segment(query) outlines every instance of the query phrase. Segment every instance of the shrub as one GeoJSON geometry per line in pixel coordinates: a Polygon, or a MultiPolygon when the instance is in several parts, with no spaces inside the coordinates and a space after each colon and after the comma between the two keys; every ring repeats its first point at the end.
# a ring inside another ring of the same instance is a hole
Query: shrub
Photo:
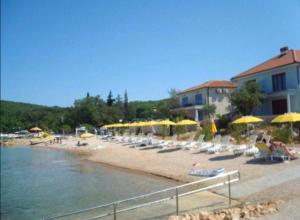
{"type": "Polygon", "coordinates": [[[195,135],[194,140],[198,140],[199,136],[203,133],[203,129],[202,128],[198,128],[200,129],[197,129],[195,135]]]}
{"type": "Polygon", "coordinates": [[[275,141],[281,141],[285,143],[289,143],[290,142],[292,138],[291,139],[292,135],[292,132],[289,126],[284,126],[286,127],[279,128],[275,128],[273,131],[272,135],[275,141]]]}
{"type": "Polygon", "coordinates": [[[234,125],[232,124],[229,126],[229,130],[231,135],[237,142],[237,144],[240,144],[242,140],[243,140],[247,137],[244,134],[246,133],[247,129],[247,125],[243,124],[238,124],[234,125]],[[244,137],[242,136],[244,135],[244,137]]]}
{"type": "Polygon", "coordinates": [[[217,128],[220,129],[227,129],[229,125],[229,124],[231,121],[230,117],[227,115],[217,115],[218,120],[217,121],[217,128]]]}
{"type": "Polygon", "coordinates": [[[204,140],[207,141],[211,140],[213,137],[213,135],[210,131],[209,125],[205,126],[204,126],[202,130],[202,133],[200,133],[205,135],[204,140]]]}

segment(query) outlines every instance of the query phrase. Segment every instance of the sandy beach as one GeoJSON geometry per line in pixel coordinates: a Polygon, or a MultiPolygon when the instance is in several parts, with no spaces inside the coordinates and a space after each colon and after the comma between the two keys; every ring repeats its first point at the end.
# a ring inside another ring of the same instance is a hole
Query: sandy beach
{"type": "MultiPolygon", "coordinates": [[[[189,150],[182,150],[166,153],[157,153],[157,149],[145,150],[141,150],[137,148],[130,148],[126,145],[104,141],[99,138],[91,138],[84,141],[88,143],[88,146],[76,147],[78,139],[71,137],[64,140],[62,144],[45,144],[35,145],[31,147],[44,147],[65,150],[84,154],[83,159],[125,169],[129,169],[133,171],[160,176],[182,182],[188,182],[197,180],[202,178],[188,175],[192,169],[208,169],[225,168],[226,171],[239,170],[241,177],[241,181],[233,186],[233,197],[243,202],[273,200],[283,200],[288,202],[293,201],[292,205],[286,205],[285,207],[293,207],[294,204],[298,204],[299,197],[295,190],[295,186],[299,185],[300,179],[300,159],[285,163],[272,163],[261,161],[257,161],[250,157],[241,156],[236,158],[232,152],[224,152],[217,154],[195,153],[189,150]],[[197,162],[198,166],[192,166],[197,162]]],[[[214,192],[221,195],[227,196],[227,191],[215,190],[214,192]]]]}

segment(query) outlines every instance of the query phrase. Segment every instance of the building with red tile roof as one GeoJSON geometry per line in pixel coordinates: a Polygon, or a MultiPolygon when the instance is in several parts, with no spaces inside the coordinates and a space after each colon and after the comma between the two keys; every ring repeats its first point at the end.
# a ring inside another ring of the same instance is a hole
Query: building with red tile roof
{"type": "Polygon", "coordinates": [[[230,104],[228,96],[232,91],[236,89],[236,84],[232,82],[224,80],[220,81],[214,80],[216,81],[209,81],[193,87],[186,89],[182,91],[177,94],[180,101],[180,107],[175,110],[185,110],[193,120],[200,121],[206,118],[201,110],[205,104],[214,104],[216,107],[216,114],[222,115],[230,113],[230,104]]]}
{"type": "Polygon", "coordinates": [[[253,113],[257,115],[266,115],[281,114],[287,112],[300,112],[300,50],[290,49],[282,47],[279,54],[237,75],[232,78],[233,82],[237,83],[238,87],[239,88],[249,81],[255,81],[259,83],[263,92],[265,93],[265,98],[261,106],[258,107],[253,113]]]}

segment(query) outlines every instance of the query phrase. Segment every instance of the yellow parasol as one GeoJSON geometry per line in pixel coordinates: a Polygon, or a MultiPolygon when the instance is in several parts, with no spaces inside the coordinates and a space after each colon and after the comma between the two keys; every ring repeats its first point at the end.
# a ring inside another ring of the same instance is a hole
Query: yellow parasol
{"type": "Polygon", "coordinates": [[[150,121],[145,122],[146,124],[146,126],[153,126],[158,125],[159,122],[157,121],[152,120],[150,121]]]}
{"type": "Polygon", "coordinates": [[[94,134],[89,133],[85,133],[81,135],[80,134],[80,138],[89,138],[94,137],[94,134]]]}
{"type": "Polygon", "coordinates": [[[43,130],[38,127],[34,127],[28,130],[32,132],[38,132],[43,130]]]}
{"type": "Polygon", "coordinates": [[[115,123],[117,124],[113,124],[114,129],[115,128],[118,128],[123,127],[123,124],[121,123],[115,123]]]}
{"type": "Polygon", "coordinates": [[[177,126],[182,126],[193,125],[197,125],[197,122],[190,120],[183,120],[181,121],[176,123],[177,126]]]}
{"type": "Polygon", "coordinates": [[[293,125],[292,123],[295,122],[300,121],[300,113],[287,113],[280,115],[274,118],[271,122],[274,123],[287,123],[287,122],[291,123],[291,128],[292,132],[293,130],[293,125]]]}
{"type": "Polygon", "coordinates": [[[125,123],[124,122],[123,127],[129,127],[130,124],[129,123],[125,123]]]}
{"type": "Polygon", "coordinates": [[[241,124],[256,123],[264,121],[260,118],[252,116],[244,116],[242,117],[237,119],[232,122],[234,124],[241,124]]]}
{"type": "Polygon", "coordinates": [[[300,121],[300,113],[286,113],[281,115],[280,115],[276,117],[272,120],[272,123],[279,123],[294,122],[300,121]]]}
{"type": "Polygon", "coordinates": [[[136,122],[132,122],[134,123],[131,123],[127,126],[130,127],[137,127],[138,125],[138,123],[136,122]]]}
{"type": "Polygon", "coordinates": [[[217,131],[216,125],[213,119],[210,124],[210,129],[209,127],[210,133],[214,134],[218,132],[217,131]]]}
{"type": "Polygon", "coordinates": [[[159,121],[158,120],[157,125],[175,125],[177,124],[169,120],[164,120],[163,121],[159,121]]]}

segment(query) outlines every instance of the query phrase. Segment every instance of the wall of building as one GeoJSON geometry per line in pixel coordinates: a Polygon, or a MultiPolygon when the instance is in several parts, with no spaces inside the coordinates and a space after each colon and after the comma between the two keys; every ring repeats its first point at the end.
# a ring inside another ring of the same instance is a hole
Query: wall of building
{"type": "Polygon", "coordinates": [[[291,64],[291,65],[279,68],[274,69],[269,71],[265,71],[258,74],[255,74],[238,80],[237,83],[239,89],[242,85],[248,81],[252,80],[256,80],[256,82],[260,83],[260,84],[262,88],[265,93],[271,93],[273,92],[272,81],[272,75],[273,75],[285,72],[286,74],[286,85],[287,89],[295,89],[299,86],[297,69],[297,65],[295,64],[291,64]]]}
{"type": "MultiPolygon", "coordinates": [[[[300,77],[297,69],[299,64],[293,64],[286,66],[267,71],[247,77],[238,80],[237,83],[238,89],[248,81],[255,80],[260,84],[262,89],[264,93],[268,94],[269,93],[273,93],[272,75],[282,73],[286,73],[286,90],[291,89],[296,90],[296,96],[290,96],[291,100],[291,112],[300,112],[300,77]]],[[[279,97],[268,98],[263,101],[262,105],[258,106],[254,111],[255,115],[272,115],[272,100],[283,98],[287,98],[283,96],[277,96],[279,97]]]]}
{"type": "Polygon", "coordinates": [[[229,94],[234,90],[232,89],[226,89],[224,90],[223,88],[209,88],[209,104],[214,104],[216,107],[216,114],[224,115],[230,112],[230,107],[231,105],[229,99],[229,94]],[[222,90],[222,93],[220,93],[220,89],[222,90]]]}
{"type": "Polygon", "coordinates": [[[188,103],[191,105],[195,105],[195,97],[197,94],[201,94],[202,96],[202,102],[204,106],[206,103],[207,92],[206,89],[201,89],[199,90],[193,91],[189,93],[184,94],[180,94],[179,97],[180,102],[180,106],[183,107],[182,99],[183,97],[187,97],[188,99],[188,103]]]}
{"type": "MultiPolygon", "coordinates": [[[[193,106],[195,105],[195,95],[198,94],[202,94],[202,105],[208,104],[214,104],[216,107],[216,114],[224,115],[230,112],[230,102],[228,96],[234,89],[224,88],[204,88],[199,90],[184,94],[180,94],[179,97],[181,107],[184,107],[182,102],[182,98],[184,97],[188,97],[188,103],[193,106]],[[208,99],[207,97],[208,93],[209,95],[208,99]]],[[[191,114],[194,114],[194,118],[195,116],[195,110],[191,110],[191,114]]]]}

